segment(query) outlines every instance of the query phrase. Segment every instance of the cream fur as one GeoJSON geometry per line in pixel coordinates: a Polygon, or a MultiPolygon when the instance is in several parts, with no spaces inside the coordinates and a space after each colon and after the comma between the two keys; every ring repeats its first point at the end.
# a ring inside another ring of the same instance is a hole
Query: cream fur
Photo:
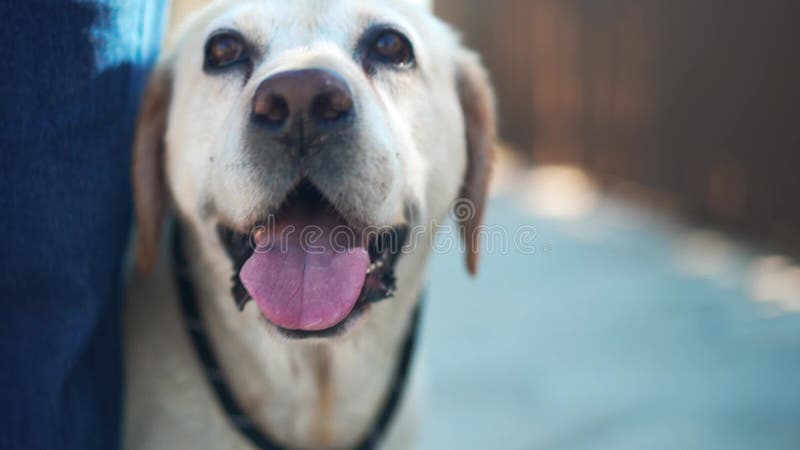
{"type": "MultiPolygon", "coordinates": [[[[178,40],[157,69],[170,73],[172,89],[166,135],[165,174],[173,209],[189,235],[189,258],[201,308],[209,323],[211,339],[238,401],[263,430],[294,449],[343,449],[352,447],[366,431],[383,400],[400,345],[422,286],[432,230],[427,226],[415,252],[403,255],[397,268],[399,290],[395,298],[373,306],[356,328],[332,340],[288,341],[275,332],[252,303],[239,313],[230,295],[231,264],[214,230],[218,221],[246,225],[285,196],[280,163],[276,162],[267,169],[248,162],[242,131],[251,97],[259,81],[282,70],[312,66],[334,69],[350,83],[361,112],[358,144],[346,149],[357,163],[333,174],[321,166],[316,173],[325,193],[347,217],[368,225],[392,225],[401,220],[406,202],[418,205],[414,226],[445,219],[449,207],[462,187],[467,161],[464,122],[456,84],[459,60],[477,64],[460,45],[454,33],[423,9],[397,1],[313,0],[218,1],[188,20],[178,40]],[[352,57],[351,49],[368,20],[395,24],[406,32],[413,43],[419,68],[411,74],[380,73],[370,81],[352,57]],[[256,64],[249,81],[205,74],[202,69],[203,45],[209,33],[221,27],[236,28],[267,51],[256,64]],[[217,206],[210,218],[206,209],[209,202],[217,206]]],[[[132,278],[126,322],[128,380],[125,447],[129,449],[242,449],[249,448],[220,412],[184,330],[168,259],[164,256],[153,276],[136,275],[132,278]]],[[[417,423],[413,388],[406,395],[384,448],[405,450],[412,445],[417,423]]]]}

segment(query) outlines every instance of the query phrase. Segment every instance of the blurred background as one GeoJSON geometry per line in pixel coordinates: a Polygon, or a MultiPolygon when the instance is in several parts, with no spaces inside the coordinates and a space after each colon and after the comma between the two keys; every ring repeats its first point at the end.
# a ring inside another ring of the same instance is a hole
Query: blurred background
{"type": "Polygon", "coordinates": [[[462,30],[467,43],[481,52],[492,73],[500,99],[503,137],[534,163],[571,163],[591,172],[607,189],[638,196],[696,218],[761,241],[769,241],[783,248],[800,249],[800,213],[795,196],[800,190],[800,113],[800,60],[797,56],[799,3],[792,0],[743,1],[732,0],[506,0],[500,3],[474,0],[437,0],[436,13],[462,30]]]}
{"type": "MultiPolygon", "coordinates": [[[[800,59],[798,55],[800,4],[795,0],[435,0],[435,13],[463,32],[464,40],[483,55],[498,92],[503,152],[498,162],[487,224],[509,230],[535,228],[534,252],[500,246],[484,253],[479,277],[468,279],[457,254],[439,254],[433,259],[421,354],[426,403],[420,449],[800,449],[800,237],[800,112],[800,59]]],[[[173,24],[203,1],[174,0],[173,24]]]]}

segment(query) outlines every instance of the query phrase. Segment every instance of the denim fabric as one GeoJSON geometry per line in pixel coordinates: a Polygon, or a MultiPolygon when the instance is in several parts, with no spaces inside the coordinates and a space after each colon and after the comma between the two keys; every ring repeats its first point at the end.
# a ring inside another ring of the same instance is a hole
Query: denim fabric
{"type": "Polygon", "coordinates": [[[122,257],[131,221],[129,166],[132,132],[139,95],[158,46],[165,3],[159,0],[79,1],[5,0],[0,3],[0,59],[3,67],[0,86],[0,309],[0,449],[50,450],[55,449],[105,450],[119,448],[122,386],[120,327],[122,257]]]}

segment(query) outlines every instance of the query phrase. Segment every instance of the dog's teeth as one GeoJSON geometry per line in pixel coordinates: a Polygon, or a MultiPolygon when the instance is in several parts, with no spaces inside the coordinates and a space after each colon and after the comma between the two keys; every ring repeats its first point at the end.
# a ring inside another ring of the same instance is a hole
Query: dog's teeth
{"type": "Polygon", "coordinates": [[[382,268],[384,264],[384,262],[380,260],[370,264],[367,269],[367,275],[371,274],[376,270],[382,268]]]}
{"type": "Polygon", "coordinates": [[[367,275],[368,275],[372,273],[376,270],[381,268],[384,266],[384,262],[380,260],[370,264],[367,269],[367,275]]]}
{"type": "Polygon", "coordinates": [[[267,237],[267,231],[265,227],[257,227],[252,233],[252,237],[254,242],[256,246],[260,247],[266,245],[267,237]]]}

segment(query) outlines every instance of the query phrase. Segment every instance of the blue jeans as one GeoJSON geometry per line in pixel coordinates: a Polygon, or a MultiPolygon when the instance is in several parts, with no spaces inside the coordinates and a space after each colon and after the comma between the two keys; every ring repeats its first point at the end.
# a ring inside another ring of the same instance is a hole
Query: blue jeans
{"type": "Polygon", "coordinates": [[[120,447],[122,372],[120,315],[122,258],[131,222],[129,166],[132,132],[140,93],[159,46],[165,2],[158,0],[106,0],[88,1],[3,0],[0,4],[0,61],[4,61],[0,84],[0,282],[0,449],[50,450],[55,449],[106,450],[120,447]]]}

